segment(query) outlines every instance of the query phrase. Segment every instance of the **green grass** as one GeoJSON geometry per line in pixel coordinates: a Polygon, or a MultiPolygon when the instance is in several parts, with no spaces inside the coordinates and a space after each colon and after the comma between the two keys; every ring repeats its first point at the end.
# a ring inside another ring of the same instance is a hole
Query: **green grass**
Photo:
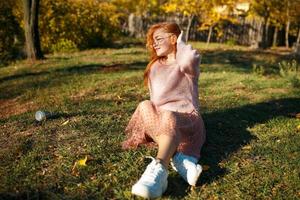
{"type": "MultiPolygon", "coordinates": [[[[124,129],[139,102],[149,98],[148,91],[143,86],[143,72],[148,60],[147,51],[142,47],[137,46],[120,49],[98,49],[72,53],[48,55],[46,60],[32,64],[25,61],[20,61],[0,69],[0,199],[131,199],[130,189],[150,161],[143,157],[149,155],[155,156],[156,150],[143,148],[137,150],[123,151],[120,144],[125,138],[124,129]],[[57,116],[41,123],[34,121],[34,112],[40,109],[55,112],[57,116]],[[73,171],[74,162],[88,156],[87,166],[79,166],[73,171]]],[[[299,176],[300,156],[300,130],[296,130],[300,123],[300,119],[294,116],[300,112],[300,89],[291,85],[289,79],[279,76],[277,62],[284,60],[299,59],[279,50],[259,51],[251,51],[244,47],[213,44],[206,48],[204,43],[192,43],[202,54],[202,61],[199,88],[201,108],[207,131],[207,141],[203,148],[200,163],[208,168],[202,174],[196,188],[191,188],[174,172],[170,169],[169,186],[162,199],[295,199],[300,198],[300,180],[299,176]],[[253,64],[263,65],[269,72],[263,76],[252,72],[253,64]]]]}

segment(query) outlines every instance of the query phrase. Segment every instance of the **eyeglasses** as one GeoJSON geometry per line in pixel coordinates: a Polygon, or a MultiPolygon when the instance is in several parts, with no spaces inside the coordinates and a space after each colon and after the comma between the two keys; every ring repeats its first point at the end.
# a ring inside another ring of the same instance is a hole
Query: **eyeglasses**
{"type": "Polygon", "coordinates": [[[156,40],[153,41],[155,42],[151,45],[152,47],[162,44],[162,43],[166,37],[167,38],[168,38],[174,34],[171,34],[165,37],[160,37],[156,40]]]}

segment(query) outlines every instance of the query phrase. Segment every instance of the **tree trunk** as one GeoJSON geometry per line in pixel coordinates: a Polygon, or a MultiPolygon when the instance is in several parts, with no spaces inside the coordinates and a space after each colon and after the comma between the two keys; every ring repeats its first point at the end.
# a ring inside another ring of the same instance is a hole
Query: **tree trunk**
{"type": "Polygon", "coordinates": [[[275,47],[277,46],[277,40],[278,32],[278,28],[276,25],[273,36],[273,41],[272,46],[275,47]]]}
{"type": "Polygon", "coordinates": [[[269,18],[268,16],[264,18],[264,22],[263,31],[262,40],[260,46],[261,48],[266,49],[268,46],[268,39],[269,23],[269,18]]]}
{"type": "Polygon", "coordinates": [[[251,49],[258,49],[261,42],[262,42],[263,38],[263,20],[260,18],[256,18],[258,19],[248,19],[247,22],[248,23],[250,27],[248,37],[248,44],[249,44],[251,49]]]}
{"type": "Polygon", "coordinates": [[[288,20],[286,24],[285,33],[285,44],[288,49],[289,47],[289,35],[290,21],[288,20]]]}
{"type": "Polygon", "coordinates": [[[209,34],[208,34],[206,46],[208,46],[210,42],[211,37],[213,29],[213,25],[211,25],[209,29],[209,34]]]}
{"type": "Polygon", "coordinates": [[[269,47],[269,27],[270,27],[269,23],[269,19],[268,17],[265,29],[265,48],[269,47]]]}
{"type": "Polygon", "coordinates": [[[299,46],[300,40],[300,28],[299,26],[297,39],[296,41],[296,45],[299,46]]]}
{"type": "Polygon", "coordinates": [[[192,15],[188,17],[188,23],[186,31],[186,36],[185,40],[187,43],[189,36],[191,27],[193,19],[194,19],[194,15],[192,15]]]}
{"type": "Polygon", "coordinates": [[[130,37],[134,36],[135,32],[136,32],[135,25],[135,15],[134,13],[130,13],[130,15],[128,17],[128,26],[129,36],[132,36],[130,37]]]}
{"type": "Polygon", "coordinates": [[[300,41],[300,26],[298,29],[298,34],[296,42],[293,47],[294,52],[296,55],[300,55],[300,43],[299,45],[300,41]]]}
{"type": "Polygon", "coordinates": [[[287,20],[285,30],[285,44],[288,49],[289,47],[289,34],[290,22],[289,9],[290,1],[288,0],[286,2],[286,7],[287,5],[286,10],[286,16],[287,20]]]}
{"type": "Polygon", "coordinates": [[[39,4],[39,0],[23,0],[24,10],[24,18],[25,32],[26,46],[26,50],[27,58],[31,60],[43,59],[43,54],[41,50],[39,35],[38,26],[38,16],[39,4]]]}
{"type": "Polygon", "coordinates": [[[129,33],[131,37],[142,37],[144,36],[144,32],[143,27],[144,26],[143,21],[143,17],[141,15],[133,13],[131,13],[128,18],[128,27],[129,33]]]}

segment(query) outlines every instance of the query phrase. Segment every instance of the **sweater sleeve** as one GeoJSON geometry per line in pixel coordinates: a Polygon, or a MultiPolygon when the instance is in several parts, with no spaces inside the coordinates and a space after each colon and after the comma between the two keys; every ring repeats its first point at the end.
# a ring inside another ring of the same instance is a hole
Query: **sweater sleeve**
{"type": "Polygon", "coordinates": [[[193,49],[192,49],[191,45],[188,44],[188,46],[182,39],[183,32],[182,34],[182,31],[177,40],[177,45],[176,60],[179,66],[181,72],[194,76],[196,76],[199,71],[200,57],[201,59],[200,55],[197,50],[193,49]]]}
{"type": "Polygon", "coordinates": [[[148,83],[148,88],[149,92],[150,100],[152,100],[152,91],[151,86],[150,79],[148,76],[148,81],[147,85],[148,83]]]}

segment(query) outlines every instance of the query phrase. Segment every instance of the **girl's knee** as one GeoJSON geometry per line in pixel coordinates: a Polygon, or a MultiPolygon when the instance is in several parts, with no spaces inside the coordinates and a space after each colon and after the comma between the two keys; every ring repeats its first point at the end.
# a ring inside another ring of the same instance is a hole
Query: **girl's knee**
{"type": "Polygon", "coordinates": [[[162,123],[164,123],[170,126],[174,126],[174,129],[177,123],[177,120],[175,114],[172,112],[164,112],[162,116],[162,123]]]}
{"type": "Polygon", "coordinates": [[[171,142],[177,146],[178,145],[179,145],[181,138],[181,134],[177,132],[175,132],[171,134],[170,133],[168,134],[162,134],[156,137],[156,141],[173,141],[171,142]]]}
{"type": "Polygon", "coordinates": [[[141,102],[140,102],[138,106],[138,107],[142,109],[147,108],[151,106],[152,106],[152,102],[149,100],[145,100],[141,102]]]}

